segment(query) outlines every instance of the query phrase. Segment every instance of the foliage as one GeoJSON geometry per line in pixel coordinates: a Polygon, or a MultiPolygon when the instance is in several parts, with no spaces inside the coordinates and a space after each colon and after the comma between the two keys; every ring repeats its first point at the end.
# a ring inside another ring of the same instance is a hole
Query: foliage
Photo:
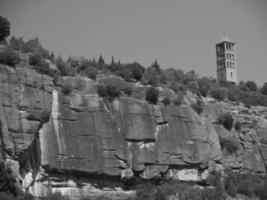
{"type": "Polygon", "coordinates": [[[72,91],[73,89],[71,84],[65,83],[62,85],[62,93],[65,95],[69,95],[72,91]]]}
{"type": "Polygon", "coordinates": [[[58,192],[54,193],[49,194],[47,197],[42,197],[41,200],[70,200],[68,197],[62,196],[62,194],[58,192]]]}
{"type": "Polygon", "coordinates": [[[111,83],[102,83],[98,85],[97,86],[97,92],[99,96],[104,97],[108,97],[112,98],[119,97],[120,95],[120,89],[119,85],[114,82],[109,82],[111,83]]]}
{"type": "Polygon", "coordinates": [[[219,124],[223,125],[226,129],[230,131],[232,129],[233,123],[233,116],[232,118],[231,114],[227,113],[222,115],[217,119],[219,120],[217,120],[219,124]]]}
{"type": "MultiPolygon", "coordinates": [[[[266,177],[262,177],[262,176],[256,174],[252,174],[235,172],[229,170],[225,172],[227,173],[226,185],[227,183],[228,185],[230,181],[231,181],[233,185],[234,185],[237,191],[237,193],[242,194],[251,198],[252,197],[258,196],[262,199],[266,199],[263,197],[266,197],[266,185],[267,181],[266,177]],[[265,187],[265,192],[264,190],[265,187]]],[[[228,186],[229,188],[231,187],[229,186],[228,186]]]]}
{"type": "Polygon", "coordinates": [[[229,87],[228,90],[227,94],[228,100],[233,101],[238,101],[239,97],[238,99],[238,91],[236,87],[234,85],[233,87],[229,87]]]}
{"type": "Polygon", "coordinates": [[[62,56],[60,56],[56,58],[55,63],[59,71],[60,75],[65,76],[71,75],[71,71],[70,66],[60,57],[62,56]]]}
{"type": "Polygon", "coordinates": [[[264,84],[261,89],[261,93],[265,95],[267,95],[267,82],[265,83],[264,84]]]}
{"type": "Polygon", "coordinates": [[[236,123],[235,121],[234,127],[236,131],[240,131],[241,129],[241,124],[238,120],[236,123]]]}
{"type": "Polygon", "coordinates": [[[205,77],[202,78],[198,80],[199,91],[202,96],[205,97],[207,96],[209,91],[211,87],[211,80],[205,77]]]}
{"type": "Polygon", "coordinates": [[[233,182],[232,179],[227,179],[225,183],[225,187],[226,191],[230,196],[235,197],[236,197],[237,193],[237,188],[233,182]]]}
{"type": "Polygon", "coordinates": [[[216,99],[220,101],[223,101],[224,100],[226,96],[227,90],[226,88],[222,87],[220,87],[216,86],[212,88],[210,92],[211,96],[216,99]]]}
{"type": "Polygon", "coordinates": [[[170,199],[189,200],[204,200],[202,199],[208,200],[221,199],[225,197],[224,185],[222,183],[221,185],[217,184],[214,189],[200,189],[199,187],[195,187],[191,184],[189,183],[185,183],[177,181],[165,181],[163,184],[159,185],[146,184],[141,187],[138,188],[136,194],[136,200],[166,200],[170,199]]]}
{"type": "Polygon", "coordinates": [[[183,95],[178,95],[174,100],[174,104],[179,106],[180,105],[182,104],[183,100],[183,95]]]}
{"type": "Polygon", "coordinates": [[[2,16],[0,16],[0,41],[5,39],[5,38],[9,36],[10,32],[10,22],[7,20],[8,19],[2,16]]]}
{"type": "Polygon", "coordinates": [[[0,53],[0,63],[13,67],[20,62],[20,58],[18,53],[15,51],[9,48],[6,49],[0,53]]]}
{"type": "Polygon", "coordinates": [[[158,65],[157,61],[154,61],[151,66],[145,69],[141,82],[146,85],[148,84],[155,87],[160,85],[166,83],[166,78],[164,74],[160,68],[159,63],[158,65]]]}
{"type": "Polygon", "coordinates": [[[98,60],[98,64],[100,65],[104,65],[105,63],[105,62],[102,55],[101,54],[98,60]]]}
{"type": "Polygon", "coordinates": [[[130,84],[124,84],[123,86],[122,84],[121,91],[123,91],[126,95],[131,96],[133,88],[132,87],[130,84]]]}
{"type": "Polygon", "coordinates": [[[6,169],[3,162],[0,162],[0,191],[4,192],[2,194],[1,192],[1,197],[6,198],[10,196],[17,196],[18,192],[18,188],[16,186],[16,181],[14,177],[12,176],[12,172],[8,169],[6,169]]]}
{"type": "Polygon", "coordinates": [[[168,97],[164,97],[162,101],[162,103],[166,106],[170,104],[170,99],[168,97]]]}
{"type": "Polygon", "coordinates": [[[146,94],[146,98],[145,96],[146,101],[152,104],[157,104],[158,99],[159,95],[159,91],[154,87],[149,87],[148,89],[147,87],[146,94]]]}
{"type": "Polygon", "coordinates": [[[55,77],[55,70],[51,69],[49,65],[42,56],[38,53],[35,53],[31,55],[29,60],[29,64],[34,66],[33,68],[37,71],[42,74],[44,74],[48,75],[52,77],[55,77]]]}
{"type": "Polygon", "coordinates": [[[203,111],[203,103],[199,98],[196,103],[191,104],[191,107],[200,115],[203,111]]]}
{"type": "Polygon", "coordinates": [[[54,58],[53,54],[50,54],[49,51],[44,48],[43,47],[40,42],[38,38],[36,37],[27,41],[24,41],[23,37],[15,38],[17,37],[12,36],[9,41],[9,44],[10,48],[11,48],[18,51],[22,53],[36,53],[38,54],[45,59],[48,59],[53,62],[53,58],[54,58]]]}
{"type": "Polygon", "coordinates": [[[262,200],[266,200],[267,198],[267,180],[265,180],[263,186],[257,190],[257,194],[260,198],[262,200]]]}
{"type": "Polygon", "coordinates": [[[232,154],[238,151],[239,149],[239,143],[237,139],[233,137],[229,136],[228,137],[220,138],[220,141],[221,147],[231,154],[232,154]]]}
{"type": "Polygon", "coordinates": [[[253,81],[248,81],[244,84],[246,88],[250,91],[257,91],[257,86],[255,82],[253,81]]]}

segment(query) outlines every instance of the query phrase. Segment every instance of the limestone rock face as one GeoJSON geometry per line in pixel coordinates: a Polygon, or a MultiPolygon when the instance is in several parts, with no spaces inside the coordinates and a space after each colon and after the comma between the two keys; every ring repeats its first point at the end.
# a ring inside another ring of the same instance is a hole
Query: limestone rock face
{"type": "Polygon", "coordinates": [[[46,76],[41,75],[29,69],[21,68],[15,70],[7,66],[0,65],[0,128],[1,138],[3,146],[3,153],[12,158],[21,159],[26,150],[33,144],[39,130],[42,126],[49,118],[52,100],[51,90],[53,86],[52,79],[46,76]]]}
{"type": "MultiPolygon", "coordinates": [[[[188,181],[203,181],[212,167],[220,165],[220,170],[227,168],[232,168],[236,170],[263,173],[267,164],[267,121],[266,116],[267,108],[255,107],[248,109],[241,105],[205,101],[204,111],[200,116],[188,105],[164,105],[160,103],[153,105],[147,103],[144,99],[146,87],[135,83],[132,96],[123,96],[110,100],[98,96],[96,88],[97,81],[81,77],[63,77],[56,86],[50,77],[22,67],[16,69],[0,65],[0,161],[6,161],[16,175],[17,179],[21,179],[24,189],[28,189],[37,196],[43,196],[52,191],[59,190],[65,194],[75,193],[77,200],[83,194],[87,195],[92,191],[101,194],[92,180],[99,180],[113,186],[106,189],[108,194],[116,195],[124,180],[129,180],[133,178],[144,179],[155,179],[170,178],[188,181]],[[225,113],[230,113],[234,119],[234,124],[238,121],[241,125],[241,129],[228,131],[217,122],[218,117],[225,113]],[[230,153],[221,143],[222,139],[228,137],[234,137],[238,144],[238,151],[230,153]]],[[[174,95],[171,91],[160,88],[161,99],[166,92],[170,97],[174,95]]]]}

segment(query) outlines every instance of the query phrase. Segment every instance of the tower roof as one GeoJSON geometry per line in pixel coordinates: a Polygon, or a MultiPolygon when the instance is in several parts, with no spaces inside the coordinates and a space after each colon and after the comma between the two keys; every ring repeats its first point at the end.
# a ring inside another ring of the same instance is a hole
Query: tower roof
{"type": "Polygon", "coordinates": [[[236,43],[234,42],[227,37],[225,35],[221,40],[216,43],[220,43],[225,42],[236,43]]]}

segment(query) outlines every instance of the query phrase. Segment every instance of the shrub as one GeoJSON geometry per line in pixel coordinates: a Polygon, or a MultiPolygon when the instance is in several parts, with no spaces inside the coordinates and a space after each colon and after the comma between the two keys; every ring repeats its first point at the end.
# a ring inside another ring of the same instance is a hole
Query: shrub
{"type": "Polygon", "coordinates": [[[199,91],[202,96],[205,97],[206,97],[210,89],[211,85],[211,81],[207,78],[202,78],[198,80],[199,91]]]}
{"type": "Polygon", "coordinates": [[[146,101],[152,104],[157,104],[158,99],[159,95],[159,91],[154,87],[149,87],[148,89],[147,87],[146,94],[146,98],[145,96],[146,101]]]}
{"type": "Polygon", "coordinates": [[[233,137],[232,137],[228,136],[230,137],[221,138],[220,141],[221,147],[231,154],[232,154],[239,150],[239,142],[233,137]]]}
{"type": "Polygon", "coordinates": [[[142,188],[138,188],[136,192],[136,200],[155,200],[156,190],[155,186],[152,185],[152,184],[146,183],[148,184],[142,185],[142,188]]]}
{"type": "Polygon", "coordinates": [[[146,69],[143,74],[141,82],[146,85],[149,84],[155,87],[159,86],[162,83],[166,83],[166,78],[163,72],[160,68],[156,60],[150,67],[146,68],[146,69]]]}
{"type": "Polygon", "coordinates": [[[168,97],[164,97],[162,101],[162,103],[166,106],[170,104],[170,99],[168,97]]]}
{"type": "Polygon", "coordinates": [[[6,49],[2,52],[0,54],[0,63],[13,67],[20,62],[20,58],[17,52],[14,51],[9,48],[6,49]]]}
{"type": "Polygon", "coordinates": [[[97,74],[98,72],[96,68],[94,67],[89,67],[84,71],[86,72],[84,72],[87,77],[91,79],[96,80],[97,74]]]}
{"type": "Polygon", "coordinates": [[[227,113],[228,114],[225,114],[219,117],[217,121],[218,121],[219,124],[223,125],[226,129],[230,131],[232,129],[233,121],[233,116],[232,118],[231,114],[227,113]]]}
{"type": "Polygon", "coordinates": [[[101,84],[97,86],[97,92],[99,96],[104,97],[108,97],[112,98],[119,97],[120,95],[120,90],[119,86],[114,83],[110,83],[108,84],[101,84]]]}
{"type": "Polygon", "coordinates": [[[60,75],[65,76],[71,75],[71,70],[69,65],[67,65],[67,63],[59,56],[58,58],[57,56],[55,63],[59,71],[60,75]]]}
{"type": "Polygon", "coordinates": [[[260,199],[264,200],[267,199],[267,180],[265,180],[264,185],[259,189],[257,193],[259,194],[257,195],[261,198],[260,199]]]}
{"type": "Polygon", "coordinates": [[[38,72],[42,74],[44,74],[48,75],[52,77],[55,77],[56,73],[55,70],[51,69],[49,65],[42,56],[38,53],[35,53],[31,55],[29,59],[29,64],[32,65],[33,65],[33,69],[34,69],[38,72]]]}
{"type": "Polygon", "coordinates": [[[225,98],[227,93],[227,89],[225,88],[217,87],[215,87],[211,89],[211,96],[216,99],[220,101],[223,101],[225,98]]]}
{"type": "Polygon", "coordinates": [[[123,86],[122,87],[121,89],[126,95],[131,96],[133,88],[132,89],[131,85],[127,84],[123,86]]]}
{"type": "Polygon", "coordinates": [[[58,192],[55,193],[51,194],[50,194],[46,197],[41,198],[41,200],[69,200],[69,198],[64,196],[62,196],[62,194],[58,192]]]}
{"type": "Polygon", "coordinates": [[[18,188],[16,186],[16,181],[12,174],[11,170],[5,168],[4,163],[2,162],[0,162],[0,191],[3,191],[3,193],[1,194],[4,199],[5,196],[5,198],[9,196],[17,196],[18,192],[18,188]]]}
{"type": "MultiPolygon", "coordinates": [[[[237,191],[237,193],[242,194],[251,198],[252,197],[258,196],[262,198],[260,199],[265,199],[266,191],[266,177],[264,177],[260,175],[248,173],[244,173],[234,172],[230,170],[226,170],[227,175],[226,184],[231,184],[232,184],[232,187],[235,187],[237,191]],[[265,188],[265,191],[262,190],[265,188]]],[[[227,187],[230,189],[231,189],[230,185],[227,187]]],[[[236,191],[232,191],[234,195],[235,192],[236,191]]]]}
{"type": "Polygon", "coordinates": [[[230,178],[226,180],[225,188],[227,193],[231,196],[234,197],[236,197],[237,193],[237,188],[234,184],[232,180],[232,178],[231,180],[230,178]]]}
{"type": "Polygon", "coordinates": [[[238,101],[238,92],[236,88],[232,87],[228,88],[228,90],[227,94],[228,100],[233,101],[238,101]]]}
{"type": "Polygon", "coordinates": [[[10,23],[7,19],[7,18],[0,16],[0,41],[5,39],[5,38],[9,36],[10,32],[10,23]]]}
{"type": "Polygon", "coordinates": [[[197,102],[192,104],[191,105],[191,106],[195,111],[196,112],[200,115],[203,111],[203,104],[201,100],[197,100],[197,102]]]}
{"type": "Polygon", "coordinates": [[[253,81],[248,81],[244,84],[246,88],[250,91],[257,91],[257,86],[255,82],[253,81]]]}
{"type": "Polygon", "coordinates": [[[69,95],[72,91],[72,86],[73,85],[69,84],[66,83],[62,85],[62,93],[65,95],[69,95]]]}
{"type": "Polygon", "coordinates": [[[265,95],[267,95],[267,82],[265,83],[264,84],[261,89],[261,93],[265,95]]]}
{"type": "Polygon", "coordinates": [[[182,95],[178,95],[180,96],[176,96],[178,97],[174,99],[174,104],[179,106],[180,105],[182,104],[183,100],[183,96],[182,95]]]}
{"type": "Polygon", "coordinates": [[[241,129],[241,124],[238,120],[236,123],[235,121],[234,127],[236,131],[240,131],[241,129]]]}

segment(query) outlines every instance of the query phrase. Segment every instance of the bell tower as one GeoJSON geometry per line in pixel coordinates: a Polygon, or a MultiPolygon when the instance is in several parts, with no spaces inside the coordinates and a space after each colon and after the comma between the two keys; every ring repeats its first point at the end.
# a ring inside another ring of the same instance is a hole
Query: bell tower
{"type": "Polygon", "coordinates": [[[236,56],[236,51],[235,42],[231,41],[228,37],[224,36],[217,44],[216,42],[216,52],[217,72],[217,81],[220,82],[231,82],[237,84],[237,75],[236,56]]]}

